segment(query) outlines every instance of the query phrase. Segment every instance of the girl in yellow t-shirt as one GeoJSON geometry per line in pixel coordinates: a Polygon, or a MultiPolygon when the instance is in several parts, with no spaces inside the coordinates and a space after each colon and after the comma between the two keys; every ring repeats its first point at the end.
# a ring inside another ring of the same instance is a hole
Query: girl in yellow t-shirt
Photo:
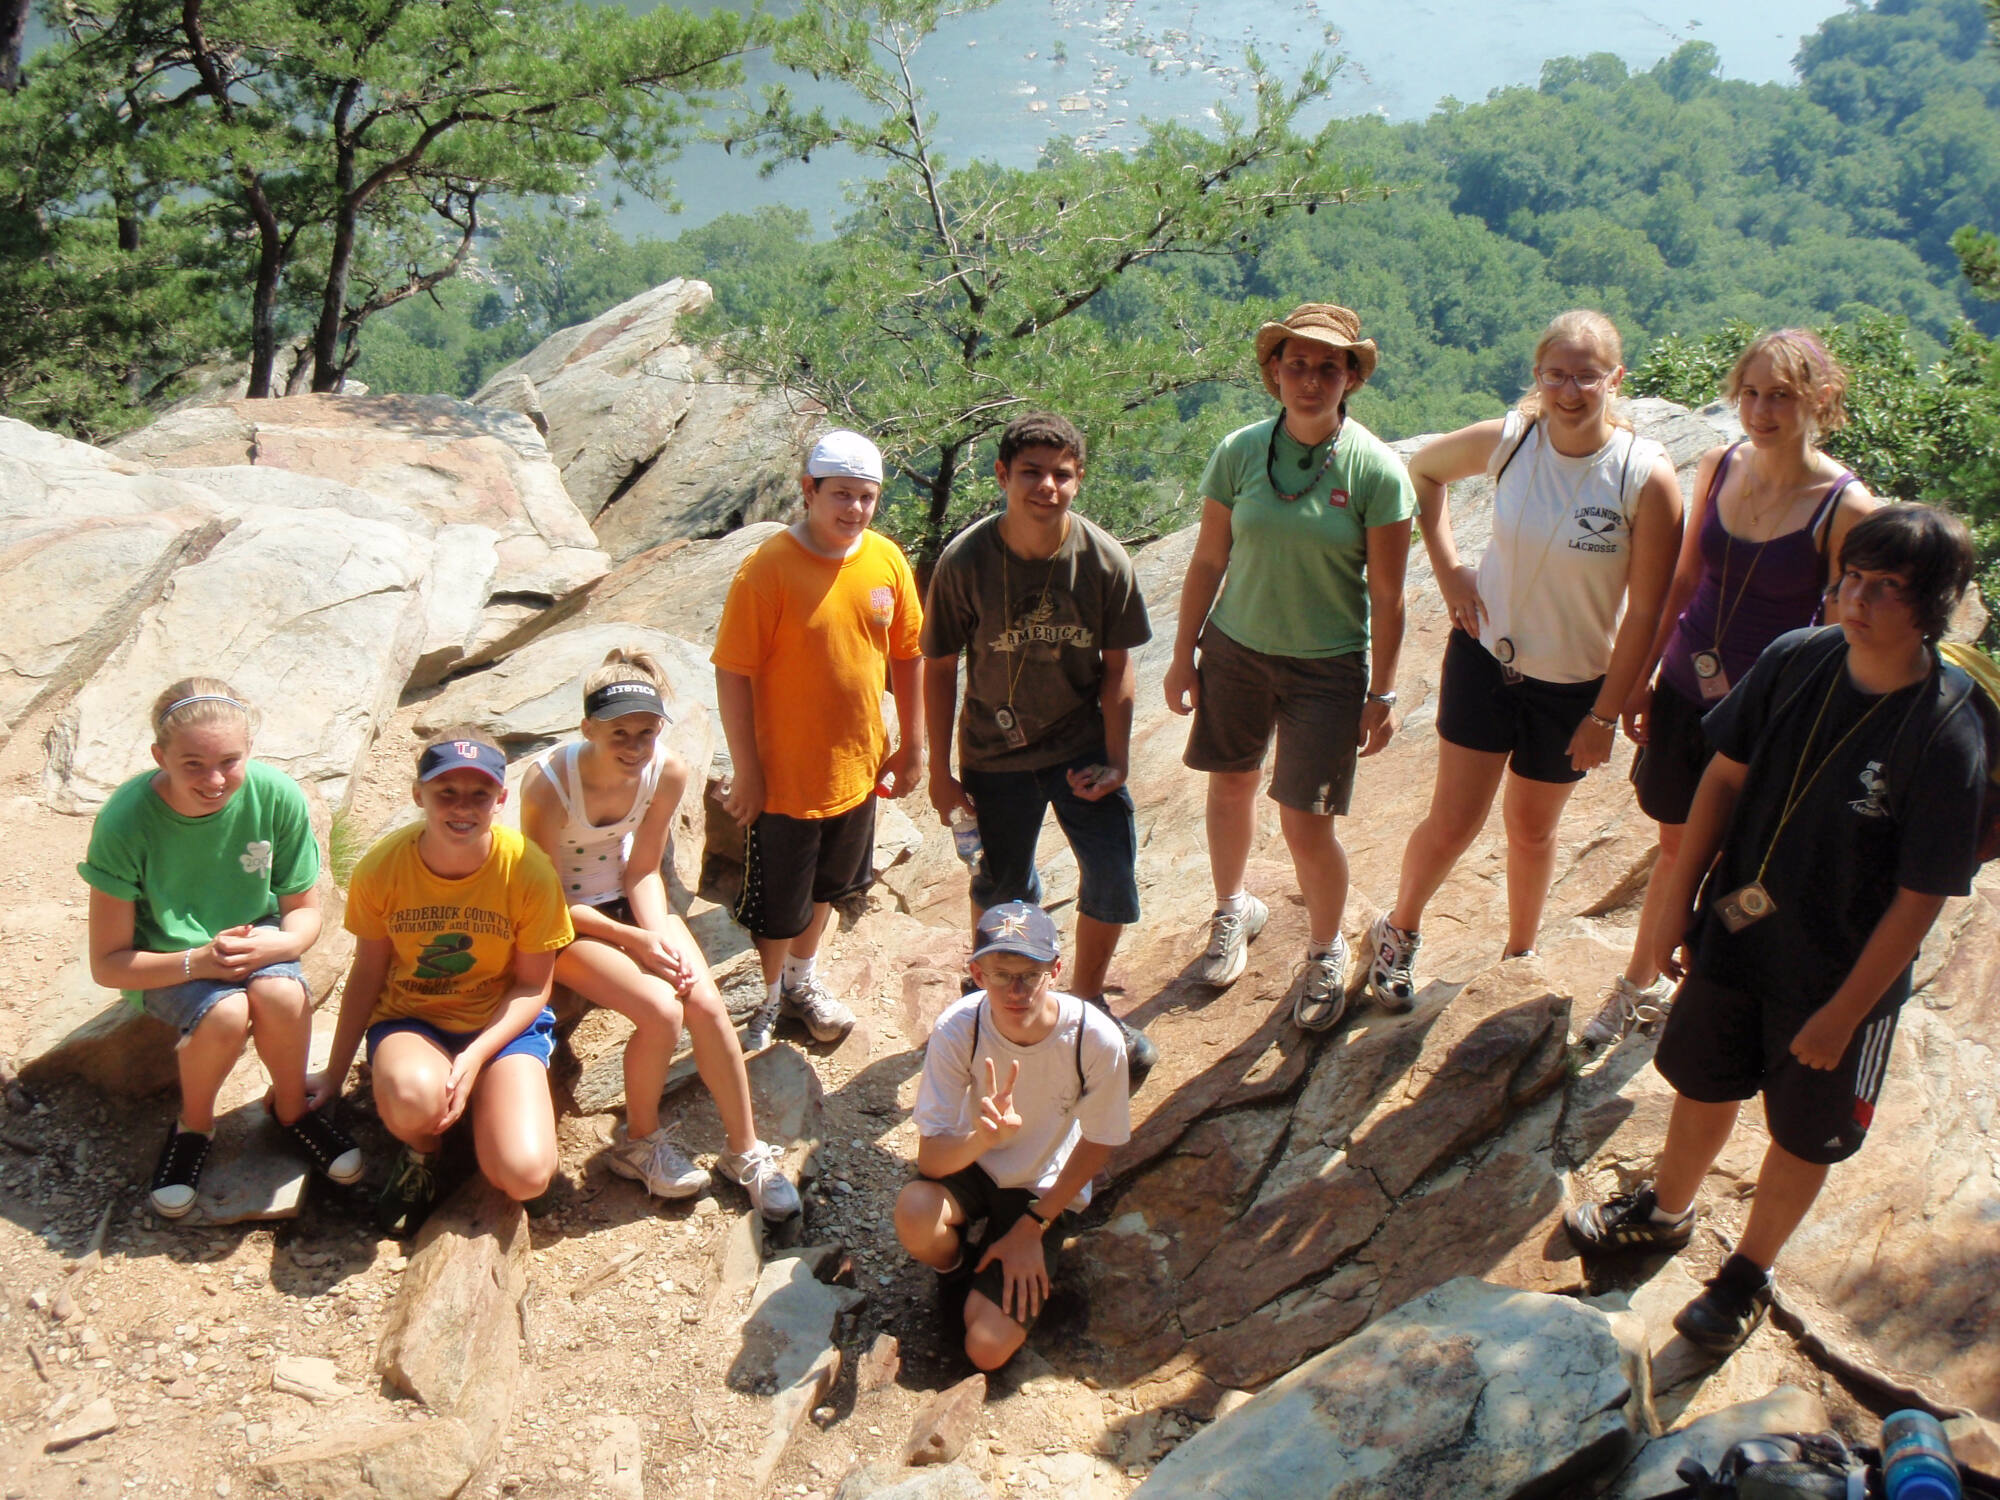
{"type": "Polygon", "coordinates": [[[412,792],[425,817],[378,840],[358,864],[350,881],[345,923],[359,940],[326,1070],[312,1081],[327,1094],[338,1089],[365,1034],[378,1114],[403,1148],[378,1203],[378,1222],[386,1234],[414,1233],[436,1199],[435,1156],[444,1133],[470,1106],[477,1159],[489,1182],[520,1202],[544,1193],[557,1169],[555,1118],[547,1075],[555,1023],[549,1000],[557,955],[574,936],[555,870],[541,850],[493,820],[506,798],[506,759],[495,742],[474,728],[447,730],[422,751],[412,792]]]}

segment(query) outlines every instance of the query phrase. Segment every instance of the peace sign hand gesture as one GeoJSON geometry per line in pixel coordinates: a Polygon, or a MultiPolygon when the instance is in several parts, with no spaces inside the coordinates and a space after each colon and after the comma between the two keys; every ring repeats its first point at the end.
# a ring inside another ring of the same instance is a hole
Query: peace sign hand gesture
{"type": "Polygon", "coordinates": [[[1000,1086],[993,1059],[983,1059],[987,1090],[979,1101],[979,1119],[975,1129],[988,1149],[1006,1144],[1021,1130],[1023,1122],[1013,1105],[1013,1091],[1018,1079],[1021,1065],[1018,1057],[1011,1064],[1004,1088],[1000,1086]]]}

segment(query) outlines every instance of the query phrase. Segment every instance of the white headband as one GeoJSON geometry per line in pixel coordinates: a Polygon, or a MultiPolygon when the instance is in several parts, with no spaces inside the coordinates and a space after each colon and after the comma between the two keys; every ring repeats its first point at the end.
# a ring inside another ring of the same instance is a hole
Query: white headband
{"type": "Polygon", "coordinates": [[[242,703],[226,695],[218,694],[198,694],[181,699],[168,706],[160,716],[162,722],[183,708],[200,702],[211,701],[226,703],[241,710],[247,711],[242,703]]]}

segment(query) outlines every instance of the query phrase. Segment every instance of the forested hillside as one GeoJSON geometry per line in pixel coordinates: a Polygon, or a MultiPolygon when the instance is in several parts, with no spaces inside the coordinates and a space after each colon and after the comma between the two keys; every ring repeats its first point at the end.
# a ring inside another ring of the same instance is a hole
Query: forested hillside
{"type": "MultiPolygon", "coordinates": [[[[1871,367],[1849,461],[1889,491],[1951,500],[1990,525],[1995,412],[1993,262],[1979,285],[1962,273],[1954,233],[2000,226],[2000,59],[1981,0],[1884,0],[1829,19],[1800,49],[1795,87],[1722,79],[1712,47],[1694,42],[1639,74],[1608,54],[1550,60],[1537,88],[1513,88],[1400,125],[1366,117],[1299,134],[1324,92],[1312,75],[1257,74],[1253,115],[1208,141],[1166,126],[1128,156],[1054,148],[1033,173],[934,158],[919,98],[845,122],[798,111],[782,94],[717,113],[746,170],[808,171],[813,149],[841,139],[888,174],[855,190],[852,211],[830,238],[796,210],[726,216],[671,240],[626,240],[581,196],[554,214],[517,189],[534,175],[451,158],[410,173],[400,201],[365,206],[348,286],[324,274],[342,220],[305,143],[290,145],[300,170],[269,183],[288,281],[260,293],[258,178],[237,155],[234,180],[168,191],[160,137],[168,108],[91,110],[81,91],[108,87],[123,32],[108,24],[0,104],[12,137],[41,144],[0,173],[0,262],[26,315],[0,333],[0,411],[102,440],[185,388],[188,370],[248,358],[255,329],[278,347],[309,350],[295,386],[353,376],[376,390],[468,392],[543,337],[679,273],[701,276],[718,291],[708,325],[753,375],[784,374],[843,418],[885,433],[902,480],[890,487],[887,524],[926,551],[988,502],[980,453],[1012,401],[1060,400],[1084,420],[1095,444],[1090,504],[1131,537],[1175,522],[1206,447],[1264,403],[1235,347],[1266,312],[1312,297],[1355,306],[1384,355],[1355,415],[1389,437],[1446,428],[1491,413],[1520,388],[1534,332],[1563,306],[1602,306],[1623,328],[1640,387],[1697,399],[1720,347],[1742,326],[1841,325],[1846,347],[1871,367]],[[1157,237],[1131,202],[1199,176],[1188,202],[1164,200],[1157,237]]],[[[794,21],[758,35],[672,35],[689,86],[725,84],[731,49],[762,41],[799,72],[843,81],[879,106],[885,82],[830,39],[872,30],[876,52],[920,38],[927,12],[912,0],[807,0],[794,21]]],[[[641,68],[629,85],[663,127],[691,128],[641,68]]],[[[240,142],[224,109],[179,149],[240,142]]],[[[181,57],[166,6],[151,65],[181,57]]],[[[559,0],[535,0],[550,36],[564,36],[559,0]]],[[[619,160],[656,180],[671,169],[640,154],[619,160]]],[[[566,88],[604,64],[579,53],[566,88]]]]}

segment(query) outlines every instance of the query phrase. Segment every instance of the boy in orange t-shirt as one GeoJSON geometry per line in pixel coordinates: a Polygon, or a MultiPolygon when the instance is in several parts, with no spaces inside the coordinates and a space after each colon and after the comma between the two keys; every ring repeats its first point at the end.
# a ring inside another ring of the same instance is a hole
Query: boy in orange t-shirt
{"type": "Polygon", "coordinates": [[[801,480],[803,519],[767,540],[740,566],[725,602],[714,651],[718,702],[735,772],[724,806],[747,829],[745,883],[734,915],[756,940],[768,994],[744,1032],[745,1053],[768,1046],[780,1011],[798,1016],[816,1041],[836,1042],[852,1028],[854,1016],[814,975],[817,948],[833,903],[865,890],[872,881],[875,794],[905,797],[921,780],[923,755],[921,605],[910,565],[894,543],[869,529],[880,495],[884,466],[877,445],[856,432],[830,431],[812,447],[801,480]],[[890,751],[879,706],[885,671],[895,700],[899,743],[890,751]]]}

